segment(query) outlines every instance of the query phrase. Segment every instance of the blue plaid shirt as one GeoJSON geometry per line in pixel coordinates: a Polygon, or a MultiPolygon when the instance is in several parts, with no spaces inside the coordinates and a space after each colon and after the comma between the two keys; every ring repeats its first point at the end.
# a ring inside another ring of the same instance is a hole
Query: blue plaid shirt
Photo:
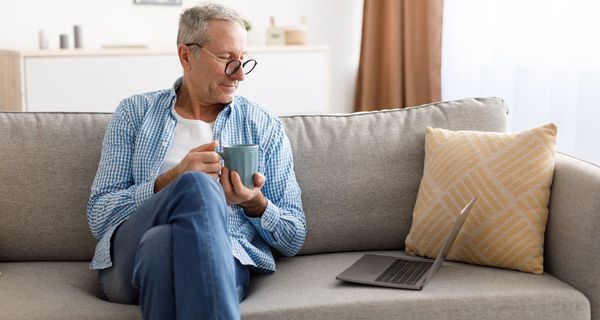
{"type": "MultiPolygon", "coordinates": [[[[92,187],[87,209],[88,224],[94,237],[99,240],[90,267],[94,269],[104,269],[112,266],[110,254],[110,239],[117,226],[124,221],[145,201],[154,195],[154,183],[172,141],[177,120],[172,113],[176,98],[176,90],[182,84],[180,77],[171,89],[136,95],[122,101],[114,113],[105,135],[99,167],[92,187]]],[[[227,207],[229,233],[234,256],[243,264],[254,266],[258,271],[271,272],[276,269],[270,246],[287,256],[295,255],[303,245],[306,233],[306,223],[301,202],[301,192],[293,170],[293,159],[290,145],[280,120],[242,97],[235,97],[234,101],[225,107],[219,114],[214,124],[213,139],[221,142],[217,150],[222,151],[222,145],[239,144],[259,144],[259,171],[267,177],[262,192],[268,200],[268,207],[261,218],[250,218],[245,215],[242,208],[236,205],[227,207]]]]}

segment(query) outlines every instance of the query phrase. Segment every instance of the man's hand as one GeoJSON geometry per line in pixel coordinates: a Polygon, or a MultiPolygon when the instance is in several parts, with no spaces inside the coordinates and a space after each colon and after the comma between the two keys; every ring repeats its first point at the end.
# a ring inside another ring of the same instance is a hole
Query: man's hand
{"type": "Polygon", "coordinates": [[[184,172],[193,171],[204,172],[210,175],[217,180],[219,177],[218,172],[222,169],[221,158],[214,150],[218,145],[218,141],[214,141],[194,148],[183,158],[179,164],[156,179],[154,189],[155,193],[159,191],[184,172]]]}
{"type": "Polygon", "coordinates": [[[244,210],[246,215],[253,217],[261,217],[267,207],[268,202],[262,193],[261,190],[266,180],[265,176],[257,172],[254,176],[254,188],[248,188],[244,186],[238,173],[234,171],[230,171],[225,166],[222,170],[221,175],[220,182],[223,188],[228,204],[232,205],[237,204],[241,206],[244,210]]]}
{"type": "Polygon", "coordinates": [[[179,174],[189,171],[193,171],[204,172],[210,175],[215,179],[219,178],[218,174],[222,167],[219,154],[214,151],[218,145],[218,141],[212,141],[212,142],[193,148],[182,160],[176,167],[178,168],[179,174]]]}

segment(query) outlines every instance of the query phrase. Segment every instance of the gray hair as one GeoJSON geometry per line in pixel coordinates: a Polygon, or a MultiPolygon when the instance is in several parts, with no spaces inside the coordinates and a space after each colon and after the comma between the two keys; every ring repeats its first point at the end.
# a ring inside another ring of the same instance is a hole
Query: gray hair
{"type": "Polygon", "coordinates": [[[210,40],[210,36],[208,32],[208,22],[211,20],[225,20],[240,24],[245,29],[243,20],[239,13],[234,10],[217,3],[206,2],[185,10],[180,17],[177,39],[177,44],[196,43],[203,45],[210,40]]]}

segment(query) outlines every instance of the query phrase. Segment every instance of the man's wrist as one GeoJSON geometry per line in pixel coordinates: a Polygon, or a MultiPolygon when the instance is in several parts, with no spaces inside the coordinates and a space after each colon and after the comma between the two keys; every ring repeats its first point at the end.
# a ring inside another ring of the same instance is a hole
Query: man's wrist
{"type": "Polygon", "coordinates": [[[268,206],[268,201],[261,192],[256,197],[244,203],[239,204],[244,210],[245,214],[250,217],[257,218],[261,217],[266,210],[268,206]]]}
{"type": "Polygon", "coordinates": [[[155,181],[154,188],[154,192],[156,193],[158,192],[165,187],[172,181],[180,174],[180,171],[179,164],[171,169],[159,176],[155,181]]]}

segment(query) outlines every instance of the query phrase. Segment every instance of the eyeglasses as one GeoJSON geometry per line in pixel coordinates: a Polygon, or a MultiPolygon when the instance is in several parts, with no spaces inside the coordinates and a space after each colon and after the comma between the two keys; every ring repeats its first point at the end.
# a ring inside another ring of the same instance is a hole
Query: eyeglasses
{"type": "Polygon", "coordinates": [[[243,66],[244,74],[245,75],[249,74],[257,65],[257,61],[251,58],[246,60],[247,61],[242,61],[238,59],[233,59],[228,61],[221,59],[198,43],[185,43],[186,46],[190,46],[194,45],[199,47],[205,51],[216,59],[225,64],[224,72],[227,76],[231,76],[237,72],[241,66],[242,68],[243,66]]]}

